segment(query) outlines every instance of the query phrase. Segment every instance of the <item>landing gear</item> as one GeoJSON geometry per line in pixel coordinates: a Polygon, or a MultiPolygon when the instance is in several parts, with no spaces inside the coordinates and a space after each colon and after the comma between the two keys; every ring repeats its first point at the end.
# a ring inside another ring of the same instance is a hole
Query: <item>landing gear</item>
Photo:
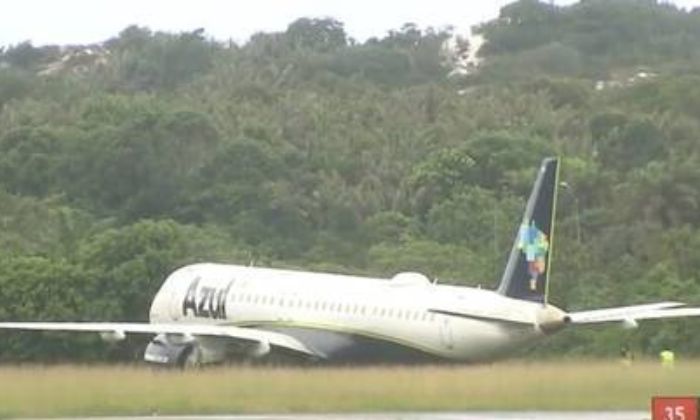
{"type": "Polygon", "coordinates": [[[202,366],[202,355],[199,346],[195,344],[191,344],[185,349],[178,360],[177,366],[183,369],[189,369],[198,368],[202,366]]]}

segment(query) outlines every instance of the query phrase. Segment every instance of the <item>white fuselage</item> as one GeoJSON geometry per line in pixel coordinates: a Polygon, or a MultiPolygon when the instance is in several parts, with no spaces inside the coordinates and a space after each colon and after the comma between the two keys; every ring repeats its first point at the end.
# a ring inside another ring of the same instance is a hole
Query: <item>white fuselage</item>
{"type": "Polygon", "coordinates": [[[261,268],[206,263],[187,266],[177,270],[168,277],[154,299],[150,314],[151,323],[174,323],[229,325],[279,331],[292,335],[330,360],[348,350],[358,339],[384,343],[436,358],[458,361],[476,361],[496,358],[545,335],[536,323],[543,308],[543,304],[508,298],[490,290],[434,284],[418,273],[402,273],[389,280],[354,276],[261,268]],[[469,316],[444,315],[433,310],[446,308],[469,316]],[[520,321],[513,323],[492,319],[495,315],[520,321]]]}

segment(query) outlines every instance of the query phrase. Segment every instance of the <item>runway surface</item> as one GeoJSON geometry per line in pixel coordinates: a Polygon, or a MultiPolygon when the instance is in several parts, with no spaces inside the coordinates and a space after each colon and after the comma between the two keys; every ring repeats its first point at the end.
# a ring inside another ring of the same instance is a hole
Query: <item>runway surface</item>
{"type": "MultiPolygon", "coordinates": [[[[79,419],[86,420],[218,420],[491,420],[496,419],[519,420],[597,420],[601,419],[614,420],[647,420],[651,418],[650,413],[642,411],[605,411],[583,412],[559,412],[553,411],[541,412],[537,411],[525,412],[507,412],[489,411],[483,412],[397,413],[364,413],[342,414],[331,413],[325,414],[298,414],[278,415],[274,414],[252,415],[217,415],[161,416],[156,415],[146,416],[102,417],[85,417],[79,419]]],[[[68,420],[52,418],[51,420],[68,420]]]]}

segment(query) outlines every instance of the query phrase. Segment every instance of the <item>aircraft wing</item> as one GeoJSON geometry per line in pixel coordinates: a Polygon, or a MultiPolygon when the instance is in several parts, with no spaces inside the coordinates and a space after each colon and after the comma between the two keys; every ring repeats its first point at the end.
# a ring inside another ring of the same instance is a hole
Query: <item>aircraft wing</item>
{"type": "Polygon", "coordinates": [[[152,323],[67,322],[0,322],[0,329],[70,332],[90,332],[121,335],[132,334],[171,334],[196,337],[215,337],[245,344],[268,344],[272,347],[282,348],[304,356],[315,357],[321,357],[295,338],[285,334],[251,328],[244,328],[232,326],[190,324],[152,323]]]}
{"type": "Polygon", "coordinates": [[[678,302],[661,302],[656,303],[628,306],[567,313],[571,324],[594,324],[612,322],[627,322],[633,325],[638,320],[650,319],[673,318],[693,316],[700,316],[700,308],[680,308],[686,304],[678,302]]]}

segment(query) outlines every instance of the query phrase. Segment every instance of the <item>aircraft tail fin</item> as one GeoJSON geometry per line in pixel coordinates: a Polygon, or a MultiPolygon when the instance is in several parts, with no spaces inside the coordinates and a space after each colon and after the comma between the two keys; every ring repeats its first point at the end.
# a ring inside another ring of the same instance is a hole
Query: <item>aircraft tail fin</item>
{"type": "Polygon", "coordinates": [[[553,239],[559,168],[559,160],[555,158],[545,158],[542,163],[526,207],[524,215],[513,244],[508,261],[499,286],[496,292],[512,298],[544,303],[547,304],[550,267],[553,239]]]}

